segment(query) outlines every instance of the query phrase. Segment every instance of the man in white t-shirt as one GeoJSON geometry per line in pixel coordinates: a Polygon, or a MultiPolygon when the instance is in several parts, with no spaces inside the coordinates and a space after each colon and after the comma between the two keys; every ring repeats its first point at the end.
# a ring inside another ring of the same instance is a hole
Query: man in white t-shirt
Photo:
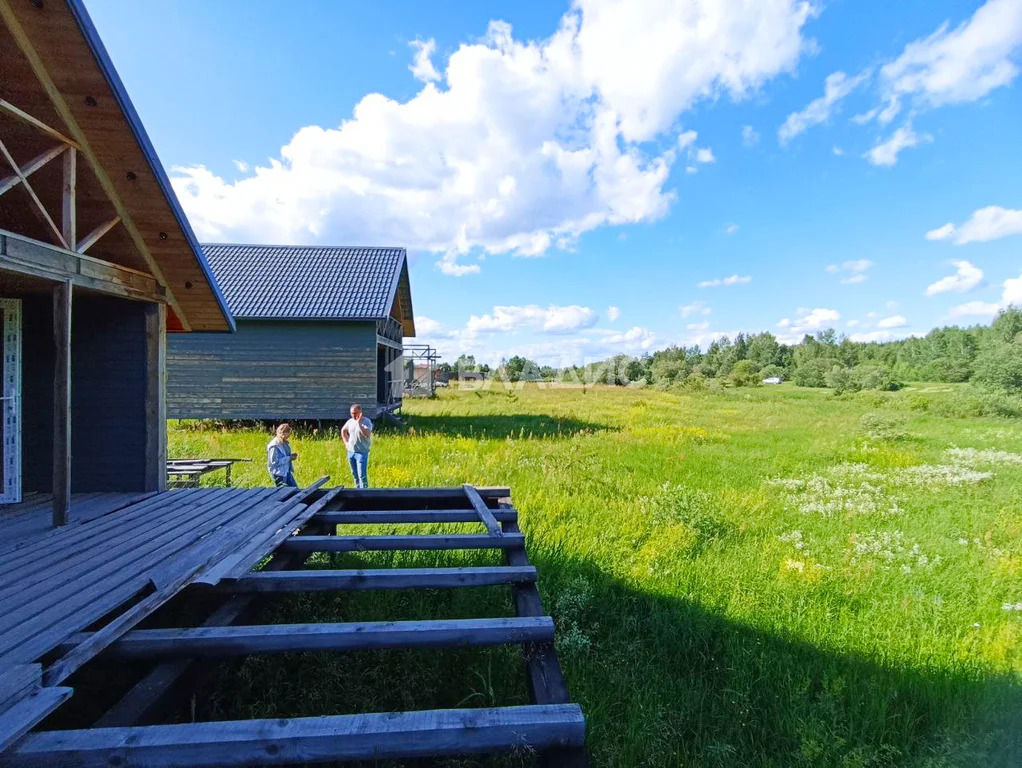
{"type": "Polygon", "coordinates": [[[342,426],[341,437],[347,448],[349,464],[356,488],[368,488],[368,482],[367,471],[373,426],[371,420],[363,415],[362,407],[358,404],[352,404],[350,410],[351,418],[342,426]]]}

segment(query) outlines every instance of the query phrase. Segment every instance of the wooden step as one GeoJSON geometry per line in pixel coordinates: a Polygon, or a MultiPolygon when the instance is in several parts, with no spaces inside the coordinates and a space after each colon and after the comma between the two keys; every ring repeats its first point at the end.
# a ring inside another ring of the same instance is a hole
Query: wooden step
{"type": "Polygon", "coordinates": [[[440,550],[503,549],[524,547],[524,534],[507,534],[498,538],[487,534],[411,535],[311,536],[290,537],[281,544],[280,551],[291,552],[344,552],[402,550],[440,550]]]}
{"type": "Polygon", "coordinates": [[[305,570],[270,572],[255,572],[244,576],[235,581],[222,581],[217,588],[229,592],[308,592],[342,590],[366,590],[484,586],[532,582],[536,581],[536,569],[532,566],[493,566],[489,567],[368,569],[352,570],[305,570]]]}
{"type": "MultiPolygon", "coordinates": [[[[499,645],[503,644],[553,642],[555,625],[550,617],[509,617],[503,618],[382,622],[259,625],[140,630],[130,632],[110,647],[106,653],[122,657],[222,657],[240,655],[296,652],[499,645]]],[[[72,642],[80,641],[88,635],[77,635],[72,642]]]]}

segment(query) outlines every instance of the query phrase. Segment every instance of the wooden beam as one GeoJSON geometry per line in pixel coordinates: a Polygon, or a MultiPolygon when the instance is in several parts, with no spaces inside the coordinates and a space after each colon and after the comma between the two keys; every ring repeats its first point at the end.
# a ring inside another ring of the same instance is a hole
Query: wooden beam
{"type": "Polygon", "coordinates": [[[497,537],[503,535],[499,524],[494,516],[493,512],[489,509],[476,489],[471,484],[465,484],[463,488],[466,495],[480,519],[488,530],[491,536],[497,537]]]}
{"type": "Polygon", "coordinates": [[[523,546],[524,538],[522,534],[506,535],[495,537],[485,534],[420,535],[410,534],[405,535],[329,536],[317,536],[293,537],[284,541],[281,546],[281,551],[300,552],[345,552],[411,550],[444,550],[499,549],[523,546]]]}
{"type": "Polygon", "coordinates": [[[30,176],[48,163],[69,149],[68,147],[61,145],[49,149],[41,153],[26,164],[18,169],[14,174],[0,181],[0,195],[4,195],[3,194],[22,182],[22,179],[30,176]]]}
{"type": "MultiPolygon", "coordinates": [[[[479,646],[524,643],[553,642],[555,625],[550,617],[501,618],[415,621],[255,625],[143,630],[132,631],[109,647],[107,653],[124,658],[175,657],[222,657],[257,654],[409,648],[479,646]]],[[[71,642],[85,640],[86,635],[77,635],[71,642]]]]}
{"type": "Polygon", "coordinates": [[[28,735],[0,759],[4,768],[48,768],[73,765],[77,768],[108,768],[112,765],[143,765],[152,768],[182,768],[203,765],[225,766],[278,765],[359,760],[379,761],[509,751],[529,752],[584,743],[586,722],[578,705],[557,705],[371,714],[198,723],[68,731],[47,731],[28,735]]]}
{"type": "Polygon", "coordinates": [[[0,268],[53,281],[71,281],[75,286],[127,299],[150,301],[162,301],[161,288],[154,277],[145,273],[11,233],[0,229],[0,268]]]}
{"type": "Polygon", "coordinates": [[[146,349],[144,411],[145,426],[144,491],[161,491],[167,488],[167,430],[166,395],[166,305],[162,303],[150,303],[145,305],[145,325],[146,349]]]}
{"type": "Polygon", "coordinates": [[[85,254],[89,248],[121,221],[120,216],[115,217],[100,224],[77,243],[76,251],[80,254],[85,254]]]}
{"type": "MultiPolygon", "coordinates": [[[[318,515],[318,519],[331,524],[365,524],[388,523],[479,523],[479,516],[474,510],[442,509],[440,510],[380,510],[358,511],[339,511],[323,512],[318,515]]],[[[498,521],[516,519],[517,513],[493,510],[494,516],[498,521]]]]}
{"type": "Polygon", "coordinates": [[[29,182],[27,177],[20,168],[1,139],[0,142],[0,151],[19,178],[21,183],[31,199],[35,211],[50,229],[58,243],[66,249],[68,245],[64,239],[62,231],[55,223],[29,182]]]}
{"type": "MultiPolygon", "coordinates": [[[[215,660],[200,661],[193,658],[180,658],[159,663],[96,722],[93,727],[120,727],[165,721],[173,698],[191,681],[201,679],[215,660]]],[[[257,615],[263,604],[263,596],[252,594],[230,597],[203,621],[202,628],[246,623],[257,615]]],[[[268,571],[300,568],[307,560],[311,553],[283,553],[277,552],[263,568],[268,571]]],[[[318,526],[310,525],[298,533],[299,538],[307,531],[319,532],[318,526]]]]}
{"type": "MultiPolygon", "coordinates": [[[[430,509],[436,506],[460,507],[466,502],[463,489],[447,487],[406,487],[400,488],[345,489],[338,500],[355,509],[364,509],[383,508],[430,509]]],[[[502,498],[510,496],[510,489],[506,487],[485,487],[477,486],[476,489],[484,499],[497,501],[502,498]]]]}
{"type": "Polygon", "coordinates": [[[415,568],[285,571],[272,573],[254,572],[233,582],[222,582],[218,589],[235,592],[307,592],[349,590],[382,590],[416,588],[451,588],[475,586],[487,586],[536,581],[535,567],[488,566],[484,567],[441,568],[415,568]]]}
{"type": "Polygon", "coordinates": [[[79,145],[73,140],[62,133],[3,99],[0,99],[0,109],[56,139],[66,145],[79,149],[79,145]]]}
{"type": "Polygon", "coordinates": [[[8,0],[0,0],[0,16],[28,62],[55,110],[67,127],[76,148],[82,154],[110,202],[122,220],[127,231],[136,248],[159,283],[166,287],[166,298],[186,332],[191,330],[191,325],[181,308],[159,266],[129,214],[126,206],[117,191],[107,172],[90,146],[84,132],[78,124],[64,96],[54,82],[42,60],[18,19],[8,0]]]}
{"type": "Polygon", "coordinates": [[[53,504],[53,526],[65,526],[70,507],[71,487],[71,359],[72,285],[69,280],[55,284],[53,291],[54,367],[53,402],[53,465],[52,482],[53,504]]]}
{"type": "Polygon", "coordinates": [[[62,212],[62,233],[66,246],[70,250],[75,250],[77,243],[76,202],[77,176],[77,151],[73,148],[68,148],[64,154],[63,163],[62,212]]]}
{"type": "MultiPolygon", "coordinates": [[[[0,715],[0,753],[15,742],[72,695],[74,689],[67,687],[43,687],[19,701],[0,715]]],[[[0,755],[0,766],[5,762],[4,756],[0,755]]]]}

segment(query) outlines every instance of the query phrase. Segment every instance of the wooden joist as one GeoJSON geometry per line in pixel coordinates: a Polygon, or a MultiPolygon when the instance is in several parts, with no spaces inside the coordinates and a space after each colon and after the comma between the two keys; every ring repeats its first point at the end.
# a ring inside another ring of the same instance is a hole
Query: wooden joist
{"type": "MultiPolygon", "coordinates": [[[[423,510],[381,509],[383,510],[358,510],[326,511],[319,513],[319,519],[330,524],[363,524],[422,523],[480,523],[479,513],[472,509],[447,509],[423,510]]],[[[500,522],[516,519],[517,513],[513,511],[492,510],[495,519],[500,522]]]]}
{"type": "Polygon", "coordinates": [[[414,712],[220,722],[66,731],[49,731],[30,735],[0,758],[2,768],[50,768],[67,764],[82,768],[108,768],[112,765],[182,768],[200,765],[233,766],[268,765],[355,760],[381,760],[521,750],[526,753],[551,747],[582,746],[585,736],[584,718],[578,705],[556,705],[457,710],[433,710],[414,712]]]}
{"type": "Polygon", "coordinates": [[[489,509],[477,490],[471,484],[465,484],[463,488],[468,499],[478,516],[481,522],[485,525],[491,536],[498,537],[502,535],[500,525],[494,516],[493,512],[489,509]]]}
{"type": "Polygon", "coordinates": [[[286,571],[273,573],[255,572],[243,577],[236,582],[222,584],[221,589],[240,592],[306,592],[348,590],[381,590],[417,588],[446,588],[508,584],[536,581],[536,569],[531,566],[514,567],[497,566],[492,567],[434,568],[416,568],[286,571]]]}
{"type": "MultiPolygon", "coordinates": [[[[216,657],[297,652],[498,645],[503,644],[553,642],[555,625],[550,617],[511,617],[502,618],[417,621],[222,626],[181,629],[136,630],[125,635],[108,649],[111,655],[129,658],[166,657],[216,657]]],[[[86,639],[79,635],[75,640],[86,639]]]]}
{"type": "Polygon", "coordinates": [[[510,548],[523,546],[523,534],[506,534],[496,538],[487,534],[414,535],[317,536],[291,537],[281,544],[281,551],[304,552],[344,552],[414,550],[457,550],[510,548]]]}

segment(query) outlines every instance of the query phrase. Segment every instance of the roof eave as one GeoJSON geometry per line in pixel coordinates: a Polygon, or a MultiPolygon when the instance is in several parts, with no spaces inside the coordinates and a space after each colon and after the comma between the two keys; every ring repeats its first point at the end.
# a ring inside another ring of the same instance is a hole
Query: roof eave
{"type": "Polygon", "coordinates": [[[229,309],[225,298],[200,247],[162,165],[120,78],[116,71],[96,29],[81,0],[65,0],[113,93],[126,119],[175,218],[209,285],[226,322],[232,331],[236,329],[234,318],[229,309]]]}

